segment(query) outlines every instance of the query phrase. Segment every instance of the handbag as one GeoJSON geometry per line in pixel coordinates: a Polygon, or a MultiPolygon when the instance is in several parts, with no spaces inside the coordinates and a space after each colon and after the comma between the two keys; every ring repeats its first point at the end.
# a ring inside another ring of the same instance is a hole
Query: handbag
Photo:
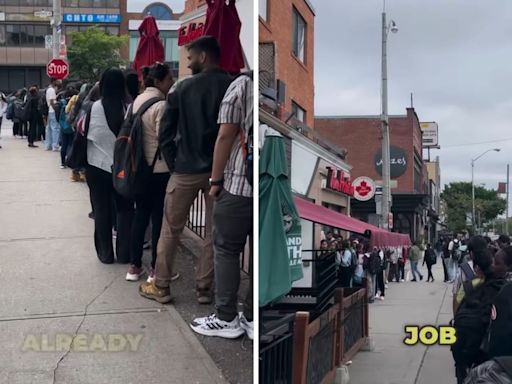
{"type": "Polygon", "coordinates": [[[89,111],[87,112],[82,112],[79,117],[76,127],[77,128],[75,134],[69,154],[66,160],[66,164],[69,168],[74,169],[79,169],[87,167],[87,136],[90,122],[90,118],[91,112],[89,111]]]}

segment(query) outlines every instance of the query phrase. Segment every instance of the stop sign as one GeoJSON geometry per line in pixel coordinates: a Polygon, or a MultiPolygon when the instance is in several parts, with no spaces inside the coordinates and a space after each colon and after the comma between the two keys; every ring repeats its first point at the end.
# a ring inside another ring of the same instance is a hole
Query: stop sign
{"type": "Polygon", "coordinates": [[[48,63],[47,68],[47,73],[48,77],[52,78],[61,79],[65,79],[69,74],[69,66],[67,62],[61,59],[53,59],[48,63]]]}

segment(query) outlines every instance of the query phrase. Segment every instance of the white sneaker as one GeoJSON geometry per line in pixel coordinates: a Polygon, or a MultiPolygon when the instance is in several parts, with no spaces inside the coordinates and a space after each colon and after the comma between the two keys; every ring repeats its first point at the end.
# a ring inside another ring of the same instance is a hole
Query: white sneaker
{"type": "Polygon", "coordinates": [[[406,280],[402,279],[399,281],[403,282],[406,280]]]}
{"type": "Polygon", "coordinates": [[[388,288],[388,284],[385,284],[385,288],[388,288]]]}
{"type": "Polygon", "coordinates": [[[245,331],[249,339],[252,340],[254,339],[254,323],[253,321],[249,322],[245,316],[241,313],[239,314],[240,320],[240,324],[241,328],[245,331]]]}
{"type": "Polygon", "coordinates": [[[190,325],[193,331],[199,334],[206,336],[213,336],[231,339],[235,339],[243,335],[245,332],[240,325],[240,321],[238,315],[230,322],[228,322],[218,319],[216,315],[214,314],[206,317],[194,319],[190,325]]]}
{"type": "MultiPolygon", "coordinates": [[[[152,283],[155,282],[155,273],[152,269],[151,271],[148,275],[147,281],[148,283],[152,283]]],[[[175,281],[179,279],[180,277],[180,275],[177,271],[176,274],[175,272],[171,278],[171,281],[175,281]]]]}
{"type": "Polygon", "coordinates": [[[136,282],[144,275],[145,271],[143,267],[139,268],[138,268],[134,265],[130,265],[127,274],[125,278],[127,281],[136,282]]]}

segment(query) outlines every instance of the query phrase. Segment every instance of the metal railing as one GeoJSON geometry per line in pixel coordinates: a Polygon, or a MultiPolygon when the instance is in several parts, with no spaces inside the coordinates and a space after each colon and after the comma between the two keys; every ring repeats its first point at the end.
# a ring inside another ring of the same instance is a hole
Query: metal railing
{"type": "MultiPolygon", "coordinates": [[[[186,225],[189,229],[199,237],[204,240],[206,236],[206,205],[203,191],[199,191],[199,192],[190,209],[189,215],[187,220],[186,225]]],[[[245,248],[241,255],[241,269],[245,274],[250,274],[250,252],[247,244],[245,248]]]]}

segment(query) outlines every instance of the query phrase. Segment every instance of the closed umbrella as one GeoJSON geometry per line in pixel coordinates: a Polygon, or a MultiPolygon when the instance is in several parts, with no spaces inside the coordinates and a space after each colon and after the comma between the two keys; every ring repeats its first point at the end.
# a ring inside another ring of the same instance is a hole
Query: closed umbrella
{"type": "Polygon", "coordinates": [[[155,18],[151,16],[146,16],[139,27],[140,39],[132,67],[137,73],[140,79],[142,76],[142,67],[150,66],[158,62],[164,62],[165,58],[164,47],[160,39],[158,27],[155,18]]]}
{"type": "Polygon", "coordinates": [[[240,40],[241,22],[236,7],[235,0],[206,0],[208,4],[207,16],[206,17],[204,35],[215,37],[218,41],[221,48],[221,52],[220,67],[229,73],[234,74],[240,73],[240,70],[245,67],[243,52],[240,40]]]}
{"type": "Polygon", "coordinates": [[[259,231],[260,235],[259,244],[259,305],[264,306],[288,293],[291,289],[293,282],[303,277],[301,254],[302,243],[300,219],[295,206],[288,177],[288,169],[283,140],[282,136],[272,135],[267,135],[260,158],[259,202],[260,210],[259,231]]]}

